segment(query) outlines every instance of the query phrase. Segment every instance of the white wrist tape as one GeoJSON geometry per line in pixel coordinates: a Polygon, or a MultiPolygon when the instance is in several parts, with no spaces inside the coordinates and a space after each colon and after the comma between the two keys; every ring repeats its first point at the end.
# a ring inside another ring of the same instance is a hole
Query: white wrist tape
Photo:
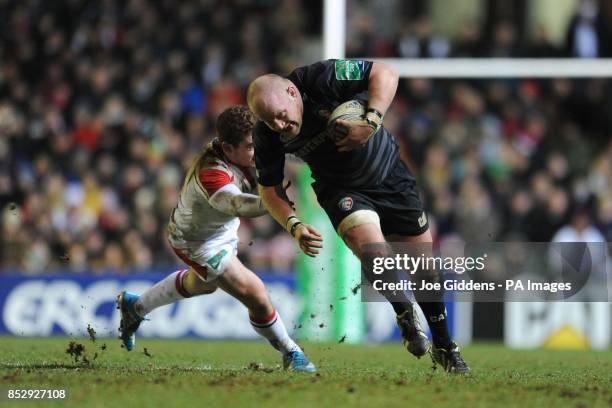
{"type": "Polygon", "coordinates": [[[301,222],[296,216],[292,216],[291,218],[290,216],[286,222],[286,223],[285,227],[288,232],[291,232],[293,226],[298,223],[302,223],[301,222]]]}

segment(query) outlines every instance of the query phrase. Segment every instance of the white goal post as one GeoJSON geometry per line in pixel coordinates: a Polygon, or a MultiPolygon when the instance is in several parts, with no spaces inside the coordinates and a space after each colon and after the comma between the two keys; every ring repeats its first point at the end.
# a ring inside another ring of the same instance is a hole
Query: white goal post
{"type": "MultiPolygon", "coordinates": [[[[487,58],[411,59],[398,58],[390,59],[367,58],[376,61],[388,63],[397,69],[401,77],[460,78],[553,78],[557,77],[578,78],[612,77],[612,59],[589,59],[567,58],[545,59],[507,58],[487,58]]],[[[324,0],[323,48],[323,58],[345,58],[346,14],[346,0],[324,0]]]]}

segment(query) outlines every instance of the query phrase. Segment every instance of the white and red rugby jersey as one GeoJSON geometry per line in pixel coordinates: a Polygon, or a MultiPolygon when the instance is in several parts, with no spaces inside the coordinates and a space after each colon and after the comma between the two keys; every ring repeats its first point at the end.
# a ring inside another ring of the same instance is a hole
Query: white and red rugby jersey
{"type": "Polygon", "coordinates": [[[251,192],[256,186],[254,175],[254,170],[240,167],[226,160],[220,150],[211,144],[195,159],[192,166],[186,175],[177,205],[173,211],[168,226],[168,237],[171,244],[178,249],[188,243],[200,242],[205,243],[224,242],[233,237],[237,237],[237,232],[240,222],[238,217],[221,212],[212,207],[209,201],[220,189],[229,184],[234,184],[243,192],[251,192]]]}

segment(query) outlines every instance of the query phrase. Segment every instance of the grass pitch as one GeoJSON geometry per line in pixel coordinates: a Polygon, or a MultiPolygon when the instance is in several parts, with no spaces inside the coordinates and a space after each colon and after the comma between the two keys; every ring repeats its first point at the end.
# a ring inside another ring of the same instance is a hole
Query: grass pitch
{"type": "Polygon", "coordinates": [[[496,344],[479,344],[463,348],[462,353],[473,369],[473,375],[464,377],[450,376],[439,370],[433,370],[430,358],[414,359],[398,344],[359,346],[343,344],[305,344],[306,352],[320,370],[317,375],[288,374],[281,369],[279,355],[264,342],[216,342],[197,340],[161,340],[139,339],[136,349],[128,354],[116,339],[98,339],[94,342],[88,339],[51,338],[41,339],[0,337],[0,370],[1,386],[0,407],[7,406],[141,407],[164,406],[238,407],[243,406],[306,407],[384,406],[445,407],[515,406],[612,407],[612,351],[599,352],[593,351],[568,352],[544,350],[513,351],[496,344]],[[68,397],[60,402],[39,401],[6,402],[7,389],[34,389],[67,389],[68,397]],[[72,340],[72,356],[66,352],[72,340]]]}

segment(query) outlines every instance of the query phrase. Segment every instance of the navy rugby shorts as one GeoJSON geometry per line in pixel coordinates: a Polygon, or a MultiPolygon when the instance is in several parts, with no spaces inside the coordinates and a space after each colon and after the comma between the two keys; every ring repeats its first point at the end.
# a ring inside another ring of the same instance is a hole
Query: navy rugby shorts
{"type": "Polygon", "coordinates": [[[404,236],[413,236],[420,235],[429,229],[428,220],[418,193],[415,179],[402,161],[398,159],[396,164],[387,177],[376,185],[362,189],[354,188],[347,188],[326,184],[320,181],[313,182],[313,188],[317,196],[318,201],[329,217],[336,231],[344,218],[353,213],[360,210],[371,210],[377,213],[380,219],[381,228],[384,235],[396,234],[404,236]]]}

